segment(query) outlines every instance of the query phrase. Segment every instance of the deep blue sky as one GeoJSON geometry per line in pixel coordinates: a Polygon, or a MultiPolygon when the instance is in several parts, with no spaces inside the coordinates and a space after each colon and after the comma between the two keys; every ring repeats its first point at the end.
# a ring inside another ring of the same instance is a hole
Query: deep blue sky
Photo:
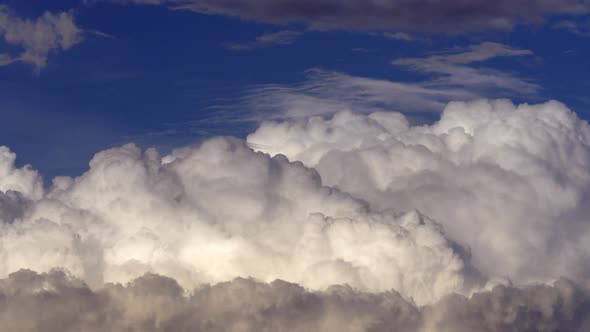
{"type": "MultiPolygon", "coordinates": [[[[514,49],[528,50],[535,55],[493,57],[486,61],[466,64],[474,68],[483,68],[506,73],[541,87],[537,92],[525,94],[514,91],[499,93],[494,89],[484,87],[477,92],[484,97],[509,97],[517,102],[537,102],[553,99],[561,100],[585,119],[590,118],[590,37],[555,27],[565,20],[582,24],[587,19],[587,15],[547,16],[544,23],[520,24],[510,31],[488,30],[462,33],[408,32],[412,40],[387,39],[382,33],[398,31],[383,29],[316,31],[304,23],[278,24],[260,23],[222,15],[207,15],[186,10],[172,10],[162,5],[133,5],[108,2],[54,1],[0,1],[6,5],[13,17],[33,21],[47,11],[57,13],[66,11],[72,14],[78,27],[83,30],[82,40],[71,48],[54,50],[48,54],[46,66],[38,70],[32,64],[19,61],[0,67],[0,145],[7,145],[17,153],[19,164],[30,163],[48,178],[58,175],[76,175],[84,171],[90,158],[99,150],[133,140],[142,146],[156,146],[166,150],[179,145],[196,143],[206,137],[219,134],[243,136],[257,126],[252,121],[202,122],[221,106],[238,119],[248,113],[240,98],[257,85],[294,86],[304,84],[309,78],[304,72],[311,68],[354,76],[400,82],[430,82],[439,74],[419,72],[390,64],[393,60],[403,58],[424,58],[442,51],[464,53],[469,46],[487,42],[499,43],[514,49]],[[252,44],[257,37],[286,30],[301,33],[298,39],[281,44],[252,44]],[[229,50],[226,43],[250,45],[249,50],[229,50]]],[[[19,54],[25,46],[0,38],[0,54],[19,54]]]]}

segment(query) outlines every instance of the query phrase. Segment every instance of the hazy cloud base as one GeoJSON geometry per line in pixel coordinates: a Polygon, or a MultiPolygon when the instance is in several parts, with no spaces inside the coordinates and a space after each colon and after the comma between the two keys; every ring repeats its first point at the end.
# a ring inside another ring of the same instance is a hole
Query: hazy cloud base
{"type": "Polygon", "coordinates": [[[488,292],[479,293],[470,298],[455,295],[447,297],[435,304],[420,307],[404,299],[394,291],[379,293],[363,293],[346,286],[334,286],[324,291],[310,292],[295,284],[277,280],[269,284],[241,278],[214,285],[204,285],[190,292],[183,290],[173,279],[151,274],[140,277],[125,285],[108,283],[102,290],[92,291],[81,282],[60,271],[39,274],[26,270],[21,270],[0,281],[0,322],[5,332],[39,331],[49,332],[86,331],[271,331],[340,331],[345,332],[374,331],[432,332],[504,331],[586,331],[590,326],[590,294],[587,289],[565,280],[559,280],[553,285],[539,285],[522,288],[499,286],[488,292]]]}

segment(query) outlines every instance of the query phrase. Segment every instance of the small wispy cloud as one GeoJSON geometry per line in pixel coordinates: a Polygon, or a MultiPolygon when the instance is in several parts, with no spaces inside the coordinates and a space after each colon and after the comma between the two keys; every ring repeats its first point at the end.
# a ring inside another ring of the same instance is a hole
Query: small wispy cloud
{"type": "Polygon", "coordinates": [[[516,49],[504,44],[485,42],[461,49],[457,49],[425,57],[409,58],[402,58],[394,60],[392,64],[405,67],[418,72],[437,76],[425,84],[432,87],[453,86],[471,90],[498,90],[523,94],[533,95],[540,90],[540,86],[516,75],[508,72],[490,68],[472,66],[472,64],[484,62],[499,57],[534,56],[533,52],[525,49],[516,49]]]}
{"type": "Polygon", "coordinates": [[[74,20],[74,14],[70,12],[53,13],[47,12],[35,20],[25,19],[19,17],[5,6],[0,6],[0,34],[8,44],[14,45],[22,48],[24,50],[19,54],[15,55],[5,54],[0,55],[0,65],[5,65],[20,61],[34,66],[37,73],[46,66],[49,55],[60,51],[69,49],[75,45],[82,41],[83,30],[77,26],[74,20]]]}
{"type": "Polygon", "coordinates": [[[303,33],[298,31],[286,30],[271,33],[267,33],[257,37],[254,41],[244,42],[232,42],[223,44],[226,49],[236,51],[251,50],[261,48],[266,48],[280,46],[284,46],[292,44],[298,39],[300,38],[303,33]]]}
{"type": "Polygon", "coordinates": [[[383,33],[383,35],[385,38],[397,40],[406,41],[411,41],[415,39],[409,34],[404,32],[397,32],[395,33],[383,33]]]}
{"type": "Polygon", "coordinates": [[[564,30],[573,34],[580,36],[586,37],[590,37],[590,21],[581,22],[577,22],[570,20],[563,20],[551,27],[556,30],[564,30]]]}

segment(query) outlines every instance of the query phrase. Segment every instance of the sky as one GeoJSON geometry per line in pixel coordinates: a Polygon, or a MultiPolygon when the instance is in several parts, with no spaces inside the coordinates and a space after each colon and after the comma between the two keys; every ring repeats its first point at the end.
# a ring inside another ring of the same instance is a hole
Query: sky
{"type": "Polygon", "coordinates": [[[586,0],[444,0],[0,0],[0,325],[6,332],[35,331],[342,331],[346,332],[590,331],[590,2],[586,0]]]}
{"type": "MultiPolygon", "coordinates": [[[[326,6],[342,7],[342,13],[323,13],[311,3],[303,2],[300,13],[273,16],[270,1],[267,14],[239,13],[240,1],[219,5],[194,2],[210,9],[190,8],[191,1],[5,1],[2,9],[4,26],[0,40],[0,54],[13,60],[30,51],[43,61],[21,60],[4,61],[0,67],[0,107],[4,121],[12,124],[0,132],[0,141],[19,152],[18,163],[33,164],[48,176],[81,174],[87,167],[87,161],[95,151],[127,142],[169,149],[219,134],[243,137],[256,127],[260,120],[285,116],[287,92],[309,94],[329,102],[348,84],[358,78],[367,80],[356,84],[379,86],[370,100],[345,100],[331,109],[350,108],[361,111],[372,108],[409,113],[422,121],[435,120],[447,101],[505,97],[520,102],[537,102],[555,99],[566,104],[583,118],[587,118],[590,59],[588,16],[552,2],[527,18],[514,7],[514,13],[497,12],[498,27],[488,18],[466,12],[461,25],[451,18],[435,17],[436,13],[423,12],[417,4],[408,20],[382,17],[378,9],[367,9],[367,18],[356,22],[346,11],[357,2],[326,2],[326,6]],[[31,28],[15,39],[8,37],[8,25],[39,24],[44,14],[63,15],[72,28],[43,34],[31,28]],[[416,89],[400,92],[403,87],[387,86],[388,82],[432,89],[424,104],[411,103],[408,98],[424,99],[416,89]],[[444,55],[480,52],[481,58],[445,60],[444,55]],[[64,35],[72,39],[67,46],[59,43],[64,35]],[[319,91],[308,91],[319,84],[324,87],[319,91]],[[250,98],[261,92],[265,97],[250,98]]],[[[288,114],[314,112],[300,105],[288,114]]],[[[462,14],[450,4],[448,10],[462,14]]]]}

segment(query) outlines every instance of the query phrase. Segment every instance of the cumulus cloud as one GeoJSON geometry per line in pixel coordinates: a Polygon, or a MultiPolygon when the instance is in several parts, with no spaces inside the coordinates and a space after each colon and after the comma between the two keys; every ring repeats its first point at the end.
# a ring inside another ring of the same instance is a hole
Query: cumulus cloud
{"type": "Polygon", "coordinates": [[[590,152],[590,126],[559,102],[516,106],[506,100],[449,103],[436,124],[415,126],[401,113],[374,112],[369,114],[339,113],[333,117],[265,123],[246,140],[257,152],[239,138],[215,137],[197,146],[180,148],[163,157],[154,148],[143,151],[132,143],[100,152],[89,162],[90,169],[78,178],[58,177],[45,189],[40,175],[29,166],[17,167],[15,154],[5,147],[0,148],[0,321],[7,331],[39,330],[246,331],[272,330],[373,331],[496,331],[500,330],[581,331],[588,329],[589,224],[590,152]]]}
{"type": "Polygon", "coordinates": [[[540,23],[546,17],[564,14],[584,14],[590,11],[590,3],[585,0],[563,0],[489,1],[485,0],[465,1],[460,0],[440,1],[417,0],[413,1],[396,0],[376,1],[353,0],[143,0],[114,0],[120,2],[143,4],[165,4],[174,8],[191,10],[206,14],[219,14],[233,16],[248,20],[279,24],[298,22],[304,23],[316,29],[375,30],[398,30],[461,33],[490,30],[510,31],[518,23],[540,23]]]}
{"type": "Polygon", "coordinates": [[[295,42],[302,34],[302,32],[289,30],[285,30],[272,33],[267,33],[260,36],[256,37],[255,41],[251,42],[241,42],[225,43],[224,46],[227,49],[237,51],[247,50],[251,50],[259,48],[264,48],[289,45],[295,42]]]}
{"type": "Polygon", "coordinates": [[[74,16],[72,12],[66,12],[56,13],[46,12],[41,16],[35,20],[25,19],[19,17],[5,6],[0,5],[0,34],[8,44],[14,45],[23,49],[22,53],[18,55],[0,54],[0,65],[6,65],[18,61],[27,63],[33,65],[38,72],[46,66],[49,55],[60,51],[69,49],[78,43],[82,41],[82,29],[79,28],[74,21],[74,16]]]}
{"type": "Polygon", "coordinates": [[[278,280],[271,283],[264,283],[242,278],[213,285],[204,285],[189,292],[182,289],[174,280],[158,275],[148,274],[138,278],[125,285],[109,284],[102,289],[93,291],[80,281],[60,271],[39,274],[29,270],[21,270],[0,281],[0,322],[6,332],[27,331],[294,331],[386,331],[419,332],[450,331],[585,331],[590,327],[589,310],[590,298],[588,289],[562,279],[550,286],[532,286],[522,289],[500,286],[488,292],[479,293],[470,298],[451,296],[435,304],[420,307],[406,300],[394,291],[375,293],[359,292],[347,286],[334,286],[324,291],[308,291],[298,285],[278,280]]]}
{"type": "MultiPolygon", "coordinates": [[[[50,192],[32,201],[6,200],[7,220],[0,226],[0,275],[5,276],[21,268],[44,272],[56,267],[64,267],[96,288],[106,282],[126,282],[147,272],[157,273],[175,278],[184,287],[191,288],[204,282],[226,281],[242,275],[266,281],[284,279],[314,289],[323,289],[334,284],[348,284],[357,289],[373,292],[394,289],[418,303],[428,303],[452,292],[468,293],[487,282],[471,265],[468,251],[446,238],[443,230],[437,223],[415,211],[402,213],[373,210],[366,203],[338,190],[324,186],[317,172],[297,162],[291,163],[283,156],[272,157],[252,151],[244,142],[234,139],[219,138],[208,141],[199,147],[180,149],[162,159],[154,149],[142,152],[134,144],[99,152],[90,163],[90,171],[77,178],[56,178],[50,192]]],[[[4,191],[26,189],[30,180],[20,174],[30,170],[13,167],[13,154],[9,154],[4,191]]]]}
{"type": "Polygon", "coordinates": [[[447,106],[439,121],[430,126],[410,126],[404,116],[396,113],[375,113],[368,115],[356,115],[349,112],[340,113],[328,120],[316,117],[304,122],[267,122],[247,138],[253,147],[275,154],[280,153],[316,169],[325,183],[365,200],[374,208],[404,210],[415,208],[443,224],[448,237],[471,249],[475,266],[487,275],[505,276],[516,282],[547,281],[562,275],[581,281],[590,275],[588,236],[590,232],[588,224],[588,193],[590,186],[590,127],[562,104],[555,102],[537,105],[515,105],[505,100],[491,101],[484,100],[475,102],[453,102],[447,106]]]}

